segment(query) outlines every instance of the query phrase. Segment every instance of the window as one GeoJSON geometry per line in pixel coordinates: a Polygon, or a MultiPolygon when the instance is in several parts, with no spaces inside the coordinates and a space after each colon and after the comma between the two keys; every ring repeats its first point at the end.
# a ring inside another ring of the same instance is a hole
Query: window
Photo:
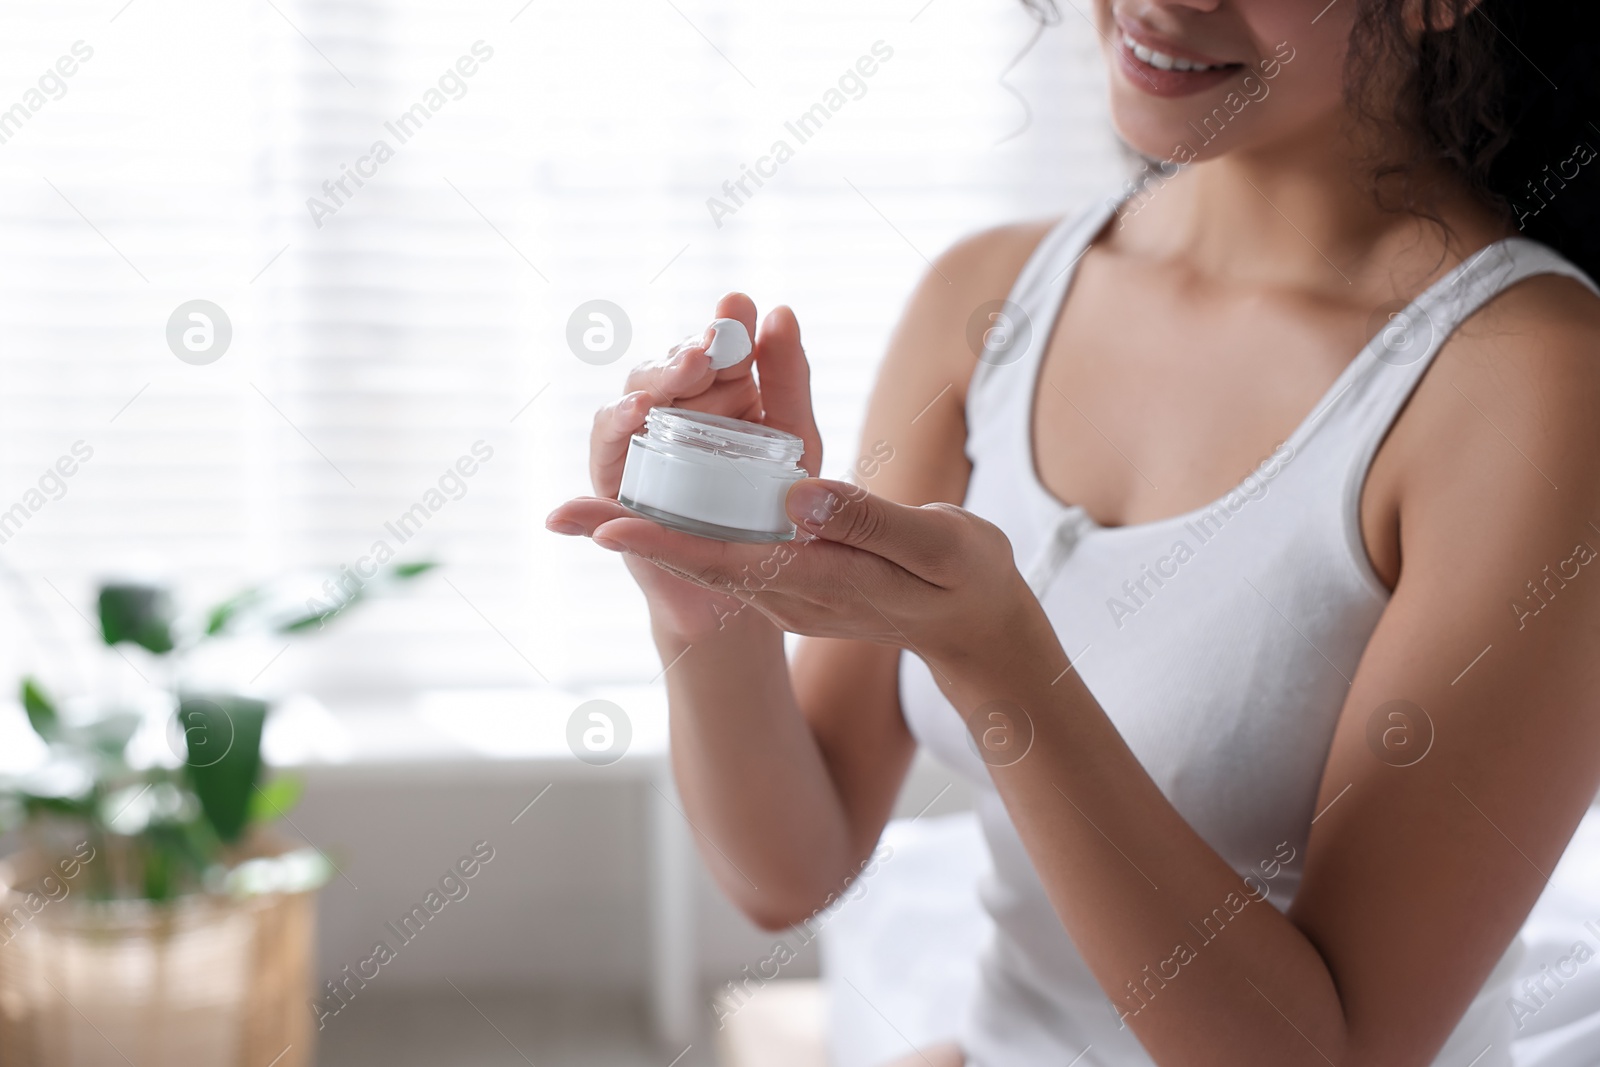
{"type": "Polygon", "coordinates": [[[729,0],[541,1],[297,0],[178,7],[136,0],[122,8],[64,0],[10,8],[0,40],[0,273],[0,509],[24,509],[0,527],[12,669],[67,669],[96,577],[132,573],[165,576],[201,602],[278,571],[360,564],[381,541],[403,558],[441,558],[448,566],[403,599],[370,607],[331,634],[242,649],[234,675],[268,689],[374,693],[427,687],[647,680],[658,672],[640,599],[616,558],[543,532],[543,514],[586,486],[586,441],[591,411],[617,393],[629,368],[704,324],[716,297],[732,287],[796,307],[806,338],[831,475],[842,475],[852,457],[865,394],[888,334],[925,261],[962,234],[1002,220],[1070,211],[1105,193],[1119,174],[1094,33],[1074,8],[1019,61],[1035,27],[1019,3],[965,0],[740,4],[729,0]],[[624,308],[633,338],[624,356],[600,367],[579,360],[566,344],[568,316],[593,298],[624,308]],[[181,361],[167,343],[168,318],[197,298],[221,307],[232,329],[227,351],[206,365],[181,361]]]}

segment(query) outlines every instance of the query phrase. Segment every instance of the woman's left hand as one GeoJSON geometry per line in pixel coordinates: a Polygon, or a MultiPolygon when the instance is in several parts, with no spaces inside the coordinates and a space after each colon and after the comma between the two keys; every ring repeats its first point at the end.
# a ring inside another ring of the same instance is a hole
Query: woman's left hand
{"type": "Polygon", "coordinates": [[[734,596],[787,631],[812,636],[865,640],[910,649],[929,662],[954,662],[978,651],[977,643],[1016,637],[1016,626],[1040,610],[1016,568],[1009,540],[997,526],[959,507],[941,502],[915,507],[889,501],[847,482],[807,478],[790,487],[786,505],[800,532],[795,541],[775,544],[744,544],[715,541],[664,528],[629,511],[615,500],[581,496],[558,507],[547,521],[576,522],[599,546],[633,554],[694,583],[734,596]]]}

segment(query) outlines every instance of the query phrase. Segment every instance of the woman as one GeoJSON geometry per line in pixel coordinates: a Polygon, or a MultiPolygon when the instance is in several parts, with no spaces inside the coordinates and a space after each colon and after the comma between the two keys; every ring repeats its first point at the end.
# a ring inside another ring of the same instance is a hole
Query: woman
{"type": "MultiPolygon", "coordinates": [[[[676,775],[707,864],[746,914],[773,931],[808,917],[863,868],[919,742],[973,780],[995,867],[982,895],[996,930],[959,1043],[908,1058],[928,1065],[1506,1065],[1517,1020],[1507,1003],[1519,928],[1600,783],[1597,635],[1600,631],[1600,302],[1583,270],[1517,226],[1591,260],[1593,234],[1564,228],[1593,206],[1575,178],[1600,136],[1581,121],[1593,65],[1561,62],[1562,41],[1579,37],[1576,5],[1553,5],[1545,27],[1512,4],[1447,0],[1098,0],[1116,129],[1152,166],[1107,204],[1056,224],[1007,226],[964,241],[942,256],[909,303],[870,399],[859,488],[807,478],[788,497],[809,538],[774,567],[771,548],[714,542],[659,528],[615,502],[625,445],[653,404],[689,406],[764,421],[803,436],[811,474],[821,460],[797,318],[780,306],[761,323],[754,365],[713,372],[699,340],[639,369],[594,423],[591,497],[564,503],[548,525],[621,553],[646,594],[669,688],[676,775]],[[807,635],[786,663],[782,631],[807,635]]],[[[714,312],[755,326],[756,307],[733,293],[714,312]]]]}

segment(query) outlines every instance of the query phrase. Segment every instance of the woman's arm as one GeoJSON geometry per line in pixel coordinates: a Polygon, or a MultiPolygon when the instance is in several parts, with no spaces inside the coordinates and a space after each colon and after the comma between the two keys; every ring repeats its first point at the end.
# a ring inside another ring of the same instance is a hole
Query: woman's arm
{"type": "MultiPolygon", "coordinates": [[[[877,496],[913,506],[938,501],[959,504],[965,496],[970,470],[966,454],[965,396],[977,359],[967,344],[968,319],[982,304],[1005,297],[1018,273],[1048,227],[1044,224],[1022,224],[991,229],[960,242],[942,255],[922,280],[895,331],[869,401],[855,473],[857,483],[877,496]]],[[[853,874],[874,848],[891,813],[915,749],[897,698],[900,648],[856,640],[803,636],[796,643],[792,672],[796,698],[830,770],[832,780],[849,814],[846,872],[853,874]]],[[[791,924],[814,912],[821,902],[813,897],[804,911],[787,917],[791,924]]],[[[827,889],[838,892],[838,878],[827,889]]]]}
{"type": "Polygon", "coordinates": [[[1187,825],[1146,774],[1074,672],[1052,685],[1066,663],[1035,601],[1019,599],[1013,640],[944,647],[932,660],[956,706],[965,712],[996,699],[1025,707],[1036,736],[1026,758],[991,772],[1061,920],[1106,991],[1156,1061],[1164,1065],[1248,1064],[1420,1065],[1430,1062],[1535,902],[1600,781],[1600,439],[1600,303],[1568,281],[1544,277],[1515,288],[1475,319],[1442,352],[1389,443],[1402,451],[1401,578],[1355,675],[1328,760],[1299,892],[1288,916],[1253,901],[1242,879],[1187,825]],[[1433,747],[1418,764],[1396,768],[1367,745],[1367,723],[1379,707],[1398,698],[1425,708],[1434,729],[1433,747]],[[1193,925],[1220,906],[1239,911],[1216,940],[1200,940],[1193,925]]]}
{"type": "MultiPolygon", "coordinates": [[[[721,887],[753,921],[769,929],[783,929],[812,915],[844,887],[876,845],[915,751],[901,714],[897,691],[898,648],[862,641],[807,637],[798,642],[792,667],[785,662],[782,631],[763,614],[731,596],[673,601],[651,593],[661,574],[642,576],[670,697],[672,754],[677,785],[703,857],[721,887]]],[[[869,404],[854,474],[860,484],[883,498],[916,504],[964,499],[967,476],[963,399],[976,357],[964,346],[968,316],[984,302],[1003,297],[1045,228],[1033,225],[1000,228],[962,242],[943,255],[920,283],[895,331],[869,404]]],[[[785,308],[771,314],[757,339],[758,410],[744,410],[742,397],[726,413],[748,418],[766,412],[810,413],[809,386],[797,323],[785,308]]],[[[630,514],[612,499],[584,499],[558,508],[551,520],[572,522],[605,545],[604,524],[630,514]]],[[[711,584],[759,587],[781,556],[768,546],[711,584]]],[[[617,465],[626,436],[617,425],[596,443],[596,462],[608,472],[617,465]]],[[[754,308],[744,297],[729,297],[716,313],[754,322],[754,308]]],[[[654,390],[664,368],[646,367],[630,387],[654,390]]],[[[597,472],[596,491],[614,498],[614,476],[597,472]]],[[[628,415],[627,432],[643,415],[628,415]]]]}
{"type": "MultiPolygon", "coordinates": [[[[1162,1067],[1250,1064],[1419,1067],[1432,1059],[1524,919],[1600,782],[1599,656],[1600,612],[1600,384],[1600,302],[1563,279],[1524,281],[1471,320],[1446,346],[1381,453],[1399,467],[1400,578],[1354,677],[1329,755],[1298,896],[1287,916],[1253,898],[1252,888],[1187,823],[1154,784],[1070,666],[1045,614],[1017,572],[1007,537],[991,523],[943,502],[913,508],[833,482],[802,480],[789,491],[790,514],[805,516],[830,494],[847,498],[754,606],[789,631],[918,649],[985,750],[994,739],[993,702],[1009,702],[1013,742],[1019,725],[1032,726],[1026,754],[991,773],[1063,925],[1128,1024],[1162,1067]],[[1366,743],[1369,719],[1397,698],[1425,708],[1436,735],[1425,759],[1397,768],[1366,743]],[[1196,926],[1220,907],[1232,915],[1220,936],[1199,938],[1196,926]]],[[[621,518],[601,530],[632,554],[668,562],[713,586],[738,569],[745,551],[621,518]]]]}

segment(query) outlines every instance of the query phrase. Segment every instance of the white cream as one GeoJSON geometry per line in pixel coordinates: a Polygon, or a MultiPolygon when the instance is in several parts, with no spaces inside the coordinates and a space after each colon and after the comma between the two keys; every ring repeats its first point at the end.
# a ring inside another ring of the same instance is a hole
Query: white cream
{"type": "Polygon", "coordinates": [[[618,496],[619,502],[659,524],[717,540],[744,542],[770,542],[791,540],[796,532],[784,506],[789,486],[808,475],[798,465],[805,445],[797,436],[759,424],[682,408],[654,408],[648,413],[644,432],[631,437],[618,496]]]}
{"type": "Polygon", "coordinates": [[[706,350],[710,358],[712,367],[719,370],[737,365],[750,355],[752,348],[750,336],[741,322],[730,318],[719,318],[712,322],[713,338],[706,350]]]}

